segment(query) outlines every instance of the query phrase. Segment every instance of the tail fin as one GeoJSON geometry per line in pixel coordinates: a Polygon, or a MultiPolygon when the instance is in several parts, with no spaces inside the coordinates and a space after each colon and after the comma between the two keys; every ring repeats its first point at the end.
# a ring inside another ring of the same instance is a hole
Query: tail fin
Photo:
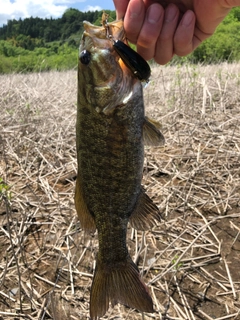
{"type": "Polygon", "coordinates": [[[133,262],[129,256],[126,261],[111,265],[111,266],[102,265],[97,261],[95,272],[91,289],[90,306],[90,316],[91,320],[97,320],[107,312],[110,300],[113,306],[118,302],[129,307],[138,309],[139,311],[146,312],[153,312],[153,303],[146,286],[141,280],[137,267],[133,262]]]}

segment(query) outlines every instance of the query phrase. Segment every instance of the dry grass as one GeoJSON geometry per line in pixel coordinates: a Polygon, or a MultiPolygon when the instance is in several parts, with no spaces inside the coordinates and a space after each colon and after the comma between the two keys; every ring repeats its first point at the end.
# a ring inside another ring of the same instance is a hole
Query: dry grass
{"type": "MultiPolygon", "coordinates": [[[[161,319],[240,319],[240,284],[239,271],[240,249],[240,172],[239,168],[240,154],[240,65],[236,64],[230,65],[225,64],[216,66],[153,67],[152,81],[145,91],[147,114],[163,122],[166,144],[165,148],[147,148],[143,182],[148,192],[161,209],[166,219],[148,232],[144,233],[129,229],[128,242],[131,253],[138,265],[145,280],[149,285],[155,305],[156,313],[143,315],[136,311],[120,305],[110,308],[104,319],[112,320],[161,319]]],[[[88,319],[89,295],[97,246],[96,236],[86,235],[81,229],[74,208],[73,197],[76,174],[75,130],[77,80],[74,72],[0,76],[1,119],[0,124],[0,175],[6,185],[11,187],[10,191],[3,189],[0,194],[0,319],[50,319],[61,320],[88,319]]]]}

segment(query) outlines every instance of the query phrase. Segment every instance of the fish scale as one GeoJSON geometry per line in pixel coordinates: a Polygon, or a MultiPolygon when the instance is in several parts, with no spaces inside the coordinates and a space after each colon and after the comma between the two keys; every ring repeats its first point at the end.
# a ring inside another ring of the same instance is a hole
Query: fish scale
{"type": "MultiPolygon", "coordinates": [[[[86,115],[81,113],[78,150],[80,165],[82,169],[82,179],[88,182],[83,189],[85,194],[87,195],[86,200],[89,210],[94,213],[92,206],[96,207],[103,205],[105,211],[109,199],[111,199],[111,205],[114,210],[123,211],[121,215],[125,216],[125,211],[134,209],[127,207],[130,201],[128,198],[132,199],[132,194],[139,192],[139,186],[142,177],[143,155],[142,128],[143,117],[144,115],[142,101],[140,105],[136,104],[124,108],[116,109],[111,116],[102,115],[94,111],[86,115]],[[102,178],[100,172],[105,173],[102,178]],[[132,130],[123,129],[128,127],[132,130]]],[[[142,86],[139,86],[140,91],[142,86]]]]}

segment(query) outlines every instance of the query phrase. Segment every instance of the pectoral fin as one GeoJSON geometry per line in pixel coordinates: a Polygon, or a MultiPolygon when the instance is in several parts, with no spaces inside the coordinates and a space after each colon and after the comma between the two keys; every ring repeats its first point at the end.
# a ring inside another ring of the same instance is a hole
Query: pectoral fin
{"type": "Polygon", "coordinates": [[[161,124],[154,120],[150,119],[147,117],[145,117],[145,120],[143,128],[143,135],[144,143],[149,146],[163,146],[165,142],[165,140],[163,135],[160,131],[161,127],[161,124]]]}
{"type": "Polygon", "coordinates": [[[141,192],[138,199],[137,204],[132,214],[131,215],[129,220],[132,227],[138,230],[148,230],[152,228],[152,227],[156,225],[156,221],[160,221],[161,220],[161,216],[160,212],[158,208],[149,197],[145,192],[146,191],[142,188],[141,192]]]}
{"type": "Polygon", "coordinates": [[[89,211],[83,197],[82,190],[80,183],[80,179],[79,175],[78,175],[76,183],[75,194],[75,205],[76,209],[81,225],[81,227],[85,230],[90,232],[94,232],[96,229],[96,227],[95,222],[93,217],[89,211]]]}

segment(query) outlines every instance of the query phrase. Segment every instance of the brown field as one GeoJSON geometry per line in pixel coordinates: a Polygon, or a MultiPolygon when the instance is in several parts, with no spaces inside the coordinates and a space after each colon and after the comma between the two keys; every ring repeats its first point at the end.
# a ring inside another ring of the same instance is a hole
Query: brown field
{"type": "MultiPolygon", "coordinates": [[[[156,312],[144,315],[135,310],[119,305],[112,307],[102,319],[114,320],[187,319],[240,319],[240,96],[240,64],[222,64],[217,66],[153,67],[152,81],[145,90],[146,110],[148,115],[162,122],[166,143],[165,148],[147,148],[143,182],[149,194],[160,208],[165,219],[148,232],[142,233],[129,228],[128,241],[131,255],[138,265],[144,280],[149,286],[156,312]]],[[[88,319],[89,296],[97,249],[97,236],[84,233],[76,216],[73,199],[76,174],[75,128],[77,83],[76,70],[59,73],[55,72],[39,74],[0,76],[0,176],[3,180],[0,184],[0,320],[21,319],[41,320],[46,319],[65,320],[88,319]]]]}

